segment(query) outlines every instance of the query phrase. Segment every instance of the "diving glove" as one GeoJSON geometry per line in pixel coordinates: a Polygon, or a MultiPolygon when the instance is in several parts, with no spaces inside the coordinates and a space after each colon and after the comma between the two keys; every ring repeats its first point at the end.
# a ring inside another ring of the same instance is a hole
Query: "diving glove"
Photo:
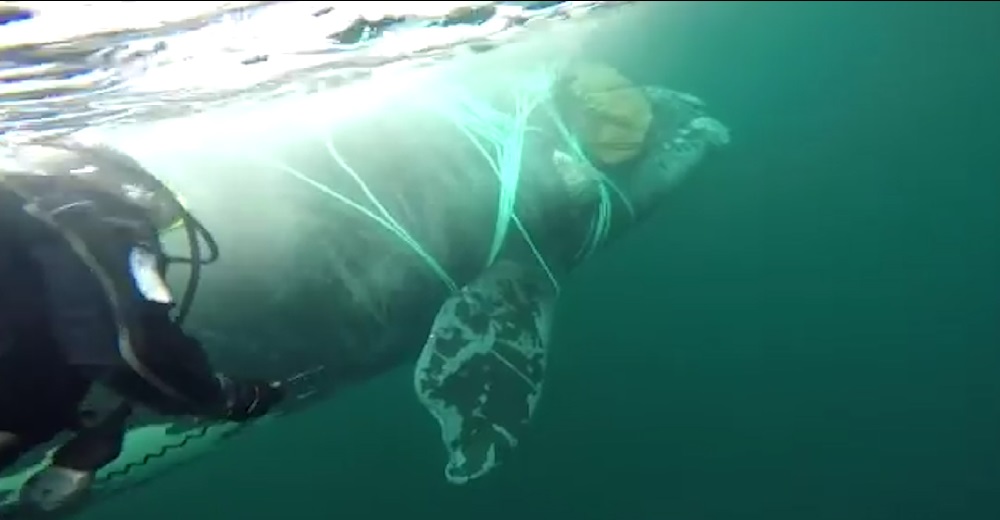
{"type": "Polygon", "coordinates": [[[240,380],[228,379],[225,384],[227,395],[227,405],[226,420],[237,422],[243,422],[267,415],[275,406],[283,401],[286,395],[281,383],[256,380],[240,380]]]}

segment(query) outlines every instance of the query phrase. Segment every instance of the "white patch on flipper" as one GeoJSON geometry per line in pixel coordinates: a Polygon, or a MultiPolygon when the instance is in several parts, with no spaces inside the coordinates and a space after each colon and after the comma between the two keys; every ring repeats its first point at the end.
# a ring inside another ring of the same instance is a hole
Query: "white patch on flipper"
{"type": "Polygon", "coordinates": [[[511,263],[501,262],[493,266],[482,276],[445,302],[436,318],[429,337],[415,367],[414,382],[418,399],[439,422],[443,442],[450,456],[445,475],[449,482],[461,484],[484,475],[501,463],[503,455],[516,446],[520,435],[534,413],[541,395],[547,358],[547,348],[554,295],[545,280],[511,263]]]}

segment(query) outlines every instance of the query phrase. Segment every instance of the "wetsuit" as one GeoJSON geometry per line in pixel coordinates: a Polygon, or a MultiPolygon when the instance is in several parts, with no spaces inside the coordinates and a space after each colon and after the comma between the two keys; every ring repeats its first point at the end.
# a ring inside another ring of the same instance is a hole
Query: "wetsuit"
{"type": "MultiPolygon", "coordinates": [[[[162,281],[165,263],[156,231],[145,212],[113,194],[46,176],[30,181],[52,185],[30,186],[32,192],[46,195],[29,199],[0,178],[0,434],[0,470],[14,462],[20,455],[63,431],[81,429],[79,406],[93,384],[104,384],[132,403],[139,403],[165,414],[243,421],[265,414],[283,397],[278,386],[264,381],[234,379],[215,373],[198,341],[185,333],[169,314],[173,305],[162,281]]],[[[87,464],[104,465],[118,455],[114,453],[87,464]]]]}

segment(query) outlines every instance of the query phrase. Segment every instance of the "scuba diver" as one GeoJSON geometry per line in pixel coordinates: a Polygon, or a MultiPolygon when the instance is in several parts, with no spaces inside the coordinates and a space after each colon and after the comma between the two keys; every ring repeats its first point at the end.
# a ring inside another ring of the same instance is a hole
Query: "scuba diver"
{"type": "Polygon", "coordinates": [[[242,423],[264,415],[282,401],[285,392],[280,383],[222,375],[214,370],[199,342],[184,332],[181,323],[189,310],[202,266],[218,258],[218,248],[211,236],[169,190],[131,158],[109,148],[70,141],[0,148],[0,473],[30,451],[51,442],[60,433],[71,432],[74,436],[56,450],[49,465],[29,479],[21,489],[19,506],[30,512],[64,511],[85,496],[98,470],[119,457],[132,406],[140,405],[162,414],[242,423]],[[95,386],[105,387],[122,402],[102,418],[80,408],[95,386]],[[167,266],[179,263],[189,265],[190,275],[185,296],[175,303],[165,281],[167,266]],[[167,229],[186,230],[191,256],[175,257],[166,254],[159,235],[167,229]],[[202,255],[202,240],[208,245],[208,256],[202,255]]]}

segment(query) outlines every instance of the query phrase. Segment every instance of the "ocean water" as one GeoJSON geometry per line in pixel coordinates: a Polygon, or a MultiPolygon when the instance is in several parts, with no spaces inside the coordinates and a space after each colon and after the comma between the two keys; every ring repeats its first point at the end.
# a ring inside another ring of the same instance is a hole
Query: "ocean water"
{"type": "Polygon", "coordinates": [[[1000,515],[1000,135],[995,126],[1000,117],[1000,7],[994,3],[766,2],[662,2],[642,26],[599,33],[589,50],[638,81],[662,84],[702,96],[733,131],[733,145],[680,187],[654,219],[598,256],[575,275],[561,299],[550,374],[533,432],[501,471],[466,488],[446,485],[436,426],[416,403],[406,368],[346,393],[327,404],[231,442],[219,454],[92,509],[84,518],[121,519],[365,518],[648,520],[996,520],[1000,515]]]}

